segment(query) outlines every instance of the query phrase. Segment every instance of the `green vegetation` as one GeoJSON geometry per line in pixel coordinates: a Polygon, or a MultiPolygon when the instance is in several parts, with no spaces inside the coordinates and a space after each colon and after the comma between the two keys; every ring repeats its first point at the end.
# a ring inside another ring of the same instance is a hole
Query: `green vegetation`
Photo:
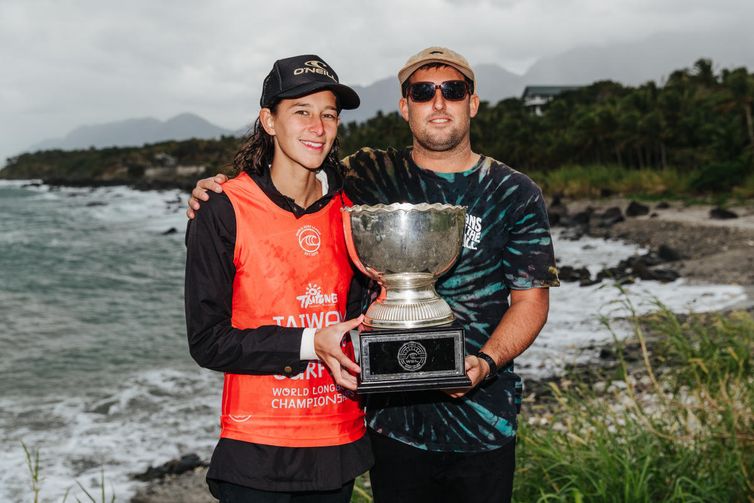
{"type": "Polygon", "coordinates": [[[228,136],[217,140],[201,140],[171,141],[137,147],[117,147],[71,151],[53,150],[22,154],[8,160],[6,168],[0,171],[0,178],[19,179],[41,178],[47,182],[73,185],[112,184],[136,184],[146,181],[165,181],[166,185],[181,186],[182,179],[193,181],[204,173],[213,174],[226,168],[239,142],[237,138],[228,136]],[[182,175],[176,170],[178,166],[199,168],[182,175]],[[155,173],[147,177],[147,171],[152,169],[155,173]]]}
{"type": "MultiPolygon", "coordinates": [[[[594,369],[584,381],[561,380],[561,387],[551,384],[552,396],[542,410],[522,415],[518,439],[514,500],[524,502],[688,502],[754,502],[754,318],[747,312],[719,313],[679,317],[660,305],[658,313],[642,319],[633,315],[634,341],[638,344],[640,364],[631,365],[627,342],[615,342],[615,352],[620,363],[616,370],[594,369]]],[[[38,451],[24,447],[34,502],[38,501],[41,481],[38,451]]],[[[352,499],[355,503],[372,502],[368,474],[357,479],[352,499]]],[[[104,473],[100,477],[100,501],[106,502],[104,473]]],[[[76,482],[89,501],[95,503],[95,498],[76,482]]]]}
{"type": "Polygon", "coordinates": [[[753,173],[744,178],[742,183],[737,186],[733,188],[733,195],[741,199],[750,199],[754,198],[754,173],[753,173]]]}
{"type": "Polygon", "coordinates": [[[695,173],[682,173],[673,169],[656,170],[648,168],[632,169],[615,165],[567,165],[549,171],[529,173],[539,183],[545,193],[559,193],[567,197],[578,198],[597,198],[606,194],[641,195],[648,198],[695,193],[691,186],[691,180],[695,173]]]}
{"type": "MultiPolygon", "coordinates": [[[[472,123],[472,141],[475,149],[544,180],[549,192],[561,192],[576,196],[593,195],[600,183],[606,183],[614,193],[660,195],[665,197],[728,194],[745,199],[754,196],[754,126],[752,118],[754,98],[754,76],[745,68],[725,69],[717,73],[711,60],[701,59],[690,68],[673,71],[662,86],[652,82],[635,87],[604,81],[563,93],[544,106],[542,115],[533,114],[517,97],[503,100],[496,104],[482,103],[477,117],[472,123]]],[[[193,140],[162,143],[135,148],[94,149],[66,152],[58,150],[25,154],[8,160],[7,166],[0,174],[4,178],[41,178],[61,182],[138,183],[152,167],[201,166],[207,174],[226,170],[240,142],[237,138],[225,137],[219,140],[193,140]]],[[[341,152],[345,155],[363,146],[380,148],[410,145],[411,137],[405,122],[397,112],[386,114],[380,113],[365,122],[345,124],[341,130],[341,152]]],[[[175,179],[195,180],[201,172],[180,172],[167,170],[163,176],[165,183],[175,179]]]]}
{"type": "MultiPolygon", "coordinates": [[[[556,402],[547,418],[526,422],[525,416],[519,435],[518,465],[514,499],[518,501],[543,502],[589,501],[612,502],[754,502],[754,320],[749,313],[694,315],[683,320],[663,308],[647,321],[634,320],[635,335],[640,344],[644,365],[632,370],[622,361],[620,376],[604,389],[593,382],[576,383],[567,389],[552,386],[556,402]]],[[[617,344],[618,356],[624,355],[624,345],[617,344]]]]}
{"type": "MultiPolygon", "coordinates": [[[[29,449],[24,442],[20,442],[24,451],[27,468],[31,480],[32,502],[37,503],[40,501],[41,486],[43,479],[41,475],[41,468],[39,458],[39,448],[29,449]]],[[[108,500],[105,488],[105,483],[104,468],[101,468],[99,484],[100,488],[99,496],[100,500],[98,502],[86,488],[77,480],[75,482],[90,503],[116,503],[116,496],[113,492],[108,500]]],[[[66,503],[72,487],[69,487],[62,496],[61,503],[66,503]]],[[[83,503],[75,494],[73,497],[77,503],[83,503]]]]}
{"type": "Polygon", "coordinates": [[[41,486],[41,474],[39,460],[39,450],[35,449],[30,451],[24,442],[20,442],[24,451],[26,463],[30,476],[30,480],[34,503],[38,503],[41,486]]]}
{"type": "Polygon", "coordinates": [[[355,482],[351,499],[351,503],[372,503],[373,499],[371,490],[371,486],[368,473],[358,476],[355,482]]]}
{"type": "MultiPolygon", "coordinates": [[[[627,343],[615,342],[616,354],[620,362],[617,371],[596,370],[583,382],[572,382],[567,375],[560,386],[551,384],[553,398],[543,412],[524,412],[519,428],[514,502],[616,502],[626,503],[683,502],[754,502],[754,318],[747,312],[690,316],[682,319],[661,306],[659,312],[645,319],[633,315],[634,341],[638,342],[640,364],[628,365],[627,343]],[[596,383],[605,379],[604,387],[596,383]]],[[[371,502],[369,487],[360,476],[351,502],[371,502]]]]}
{"type": "MultiPolygon", "coordinates": [[[[116,501],[116,496],[113,492],[108,500],[106,493],[105,486],[104,468],[101,470],[99,484],[100,490],[99,495],[99,503],[115,503],[116,501]]],[[[98,503],[98,501],[86,489],[78,480],[76,483],[83,492],[87,498],[90,503],[98,503]]],[[[77,498],[79,497],[74,497],[77,503],[81,503],[83,502],[77,498]]],[[[65,496],[62,503],[64,503],[67,498],[68,492],[66,492],[65,496]]]]}
{"type": "Polygon", "coordinates": [[[710,200],[719,203],[721,195],[723,200],[729,197],[740,200],[749,200],[754,198],[754,173],[747,174],[740,164],[720,163],[696,169],[680,170],[672,168],[659,169],[622,167],[617,165],[567,165],[548,171],[533,170],[528,173],[541,187],[545,194],[558,194],[571,198],[597,198],[609,195],[620,195],[652,200],[667,198],[681,198],[691,200],[710,200]]]}

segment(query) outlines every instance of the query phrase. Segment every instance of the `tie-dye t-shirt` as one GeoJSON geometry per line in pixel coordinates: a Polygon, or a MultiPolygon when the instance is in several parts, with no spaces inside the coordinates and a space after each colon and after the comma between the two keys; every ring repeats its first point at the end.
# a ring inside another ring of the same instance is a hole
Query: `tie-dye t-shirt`
{"type": "MultiPolygon", "coordinates": [[[[482,156],[474,168],[458,173],[440,173],[420,168],[412,161],[410,149],[384,151],[365,148],[343,160],[348,170],[345,185],[346,192],[355,204],[402,203],[443,203],[467,206],[467,218],[462,252],[454,267],[437,281],[436,290],[449,304],[456,317],[465,329],[467,354],[475,354],[488,339],[507,309],[509,290],[557,286],[558,282],[546,210],[541,191],[528,177],[493,159],[482,156]]],[[[399,441],[427,450],[465,452],[495,449],[504,445],[514,437],[517,425],[516,416],[521,383],[510,362],[493,381],[483,383],[460,399],[454,399],[439,391],[376,394],[369,396],[367,404],[368,425],[376,431],[399,441]]]]}

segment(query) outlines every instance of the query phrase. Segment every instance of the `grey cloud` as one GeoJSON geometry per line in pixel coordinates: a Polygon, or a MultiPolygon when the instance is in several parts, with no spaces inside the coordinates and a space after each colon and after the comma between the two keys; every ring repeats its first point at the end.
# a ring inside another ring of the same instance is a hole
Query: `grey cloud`
{"type": "MultiPolygon", "coordinates": [[[[261,81],[276,58],[307,52],[317,53],[331,64],[344,82],[365,85],[395,74],[408,56],[429,45],[444,45],[459,51],[474,64],[495,63],[520,73],[537,60],[581,46],[608,47],[643,40],[661,33],[728,32],[733,48],[746,20],[754,18],[754,5],[744,1],[721,0],[714,4],[700,0],[629,0],[605,2],[600,0],[432,0],[402,1],[332,0],[325,3],[284,0],[263,3],[240,0],[161,2],[138,0],[127,2],[28,0],[3,0],[0,4],[0,61],[4,61],[0,81],[0,156],[6,156],[46,137],[62,136],[78,125],[147,116],[164,119],[183,112],[194,112],[223,127],[233,129],[248,122],[256,111],[261,81]]],[[[714,47],[725,47],[725,38],[714,47]]]]}

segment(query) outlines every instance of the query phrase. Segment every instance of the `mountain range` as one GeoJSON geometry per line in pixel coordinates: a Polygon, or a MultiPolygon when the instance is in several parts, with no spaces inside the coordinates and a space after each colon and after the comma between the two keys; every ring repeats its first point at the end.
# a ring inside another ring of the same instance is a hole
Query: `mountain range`
{"type": "Polygon", "coordinates": [[[189,113],[184,113],[164,121],[152,118],[139,118],[94,125],[89,125],[78,127],[62,138],[48,139],[32,145],[29,150],[33,151],[55,149],[69,150],[74,149],[85,149],[91,147],[101,148],[113,146],[136,146],[170,140],[184,140],[192,138],[218,138],[224,135],[235,135],[237,132],[214,125],[198,115],[189,113]]]}
{"type": "MultiPolygon", "coordinates": [[[[512,96],[520,96],[527,85],[584,85],[600,80],[613,80],[628,85],[637,85],[650,80],[661,82],[674,70],[691,67],[700,58],[712,58],[716,69],[743,66],[754,69],[754,52],[748,49],[754,46],[754,30],[749,30],[737,44],[730,44],[729,38],[719,33],[699,33],[695,34],[671,33],[660,34],[638,41],[602,46],[581,47],[538,60],[522,76],[494,64],[475,64],[478,92],[481,99],[494,103],[512,96]]],[[[173,139],[208,138],[239,134],[239,130],[229,130],[210,123],[197,115],[186,113],[165,121],[149,118],[128,120],[76,128],[63,138],[46,140],[31,146],[30,151],[57,148],[67,149],[114,146],[139,145],[173,139]]],[[[391,75],[366,86],[353,86],[363,101],[359,109],[342,113],[343,122],[362,121],[374,116],[379,110],[387,113],[396,110],[400,95],[397,78],[391,75]]]]}

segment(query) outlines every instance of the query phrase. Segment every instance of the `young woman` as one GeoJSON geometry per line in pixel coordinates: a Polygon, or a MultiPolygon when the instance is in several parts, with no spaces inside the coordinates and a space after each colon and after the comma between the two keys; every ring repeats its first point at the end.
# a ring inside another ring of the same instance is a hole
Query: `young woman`
{"type": "Polygon", "coordinates": [[[373,460],[365,430],[363,410],[354,394],[359,367],[352,361],[353,349],[345,334],[360,323],[361,317],[345,321],[348,288],[353,275],[346,252],[340,210],[345,203],[336,142],[339,110],[356,108],[360,100],[353,90],[339,83],[336,73],[318,56],[306,55],[278,60],[264,82],[259,116],[247,141],[233,160],[238,175],[223,186],[224,193],[213,195],[187,230],[186,310],[190,355],[202,366],[225,373],[220,438],[212,457],[207,478],[211,493],[222,502],[349,502],[355,477],[369,468],[373,460]]]}

